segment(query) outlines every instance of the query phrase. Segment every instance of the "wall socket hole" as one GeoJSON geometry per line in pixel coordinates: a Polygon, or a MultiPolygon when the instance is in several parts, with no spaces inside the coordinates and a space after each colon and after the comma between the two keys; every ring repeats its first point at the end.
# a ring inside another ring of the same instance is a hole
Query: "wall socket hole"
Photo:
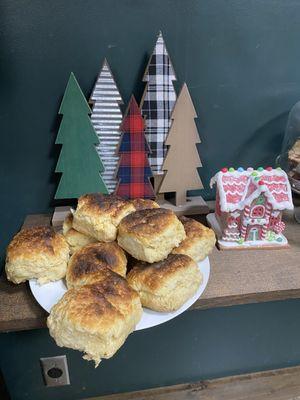
{"type": "Polygon", "coordinates": [[[60,368],[52,367],[54,368],[52,368],[47,371],[47,375],[51,378],[60,378],[62,376],[63,372],[60,368]]]}

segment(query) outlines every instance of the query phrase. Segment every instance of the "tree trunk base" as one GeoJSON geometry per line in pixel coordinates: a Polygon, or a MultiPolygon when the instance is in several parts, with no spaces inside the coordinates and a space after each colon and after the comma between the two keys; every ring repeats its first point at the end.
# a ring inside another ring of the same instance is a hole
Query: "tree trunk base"
{"type": "Polygon", "coordinates": [[[163,201],[158,200],[158,205],[159,203],[160,207],[172,210],[177,216],[186,215],[186,216],[191,215],[202,214],[207,215],[209,212],[209,208],[207,204],[201,196],[194,196],[192,197],[188,197],[186,202],[184,204],[177,206],[172,202],[164,199],[163,201]]]}
{"type": "Polygon", "coordinates": [[[51,222],[52,225],[55,230],[58,231],[62,229],[63,223],[65,218],[70,212],[71,206],[58,206],[60,207],[55,207],[51,222]]]}
{"type": "Polygon", "coordinates": [[[154,192],[156,197],[156,201],[164,201],[164,195],[163,193],[159,193],[159,190],[162,182],[165,175],[163,174],[156,174],[155,176],[154,174],[153,180],[154,192]]]}

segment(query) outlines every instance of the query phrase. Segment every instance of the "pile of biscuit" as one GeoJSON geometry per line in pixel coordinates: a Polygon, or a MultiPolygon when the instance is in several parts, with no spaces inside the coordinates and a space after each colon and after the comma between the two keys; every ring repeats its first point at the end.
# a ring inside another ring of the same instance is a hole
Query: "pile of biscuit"
{"type": "Polygon", "coordinates": [[[36,227],[21,230],[13,239],[7,248],[6,270],[7,278],[16,284],[34,278],[41,284],[66,278],[67,291],[57,304],[52,307],[47,323],[51,335],[59,346],[64,346],[83,351],[85,359],[94,360],[97,367],[102,358],[110,358],[122,345],[141,319],[143,306],[159,312],[169,312],[179,309],[197,290],[203,278],[197,264],[207,256],[215,245],[215,236],[212,230],[192,219],[184,217],[178,218],[172,211],[160,208],[154,201],[141,199],[127,200],[112,195],[88,194],[79,198],[76,210],[66,217],[63,226],[63,234],[57,233],[50,227],[36,227]]]}

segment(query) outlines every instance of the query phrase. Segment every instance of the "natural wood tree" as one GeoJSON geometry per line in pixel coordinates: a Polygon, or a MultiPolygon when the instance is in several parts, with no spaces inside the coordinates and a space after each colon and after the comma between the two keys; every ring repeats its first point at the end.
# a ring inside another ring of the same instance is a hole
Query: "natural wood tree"
{"type": "Polygon", "coordinates": [[[160,193],[175,192],[175,202],[176,206],[186,204],[186,194],[187,190],[203,189],[203,185],[198,173],[197,167],[202,167],[196,144],[201,142],[194,119],[197,118],[196,112],[186,84],[184,84],[178,97],[171,116],[172,122],[165,144],[169,147],[162,169],[166,172],[159,191],[160,193]]]}

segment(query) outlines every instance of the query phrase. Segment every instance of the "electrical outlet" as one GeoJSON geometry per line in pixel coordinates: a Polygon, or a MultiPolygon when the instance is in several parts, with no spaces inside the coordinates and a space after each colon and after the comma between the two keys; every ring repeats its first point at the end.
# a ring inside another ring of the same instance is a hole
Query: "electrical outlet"
{"type": "Polygon", "coordinates": [[[47,386],[58,386],[69,385],[70,383],[68,367],[67,363],[67,359],[65,355],[61,356],[51,357],[45,358],[41,358],[40,361],[43,374],[46,387],[47,386]]]}

